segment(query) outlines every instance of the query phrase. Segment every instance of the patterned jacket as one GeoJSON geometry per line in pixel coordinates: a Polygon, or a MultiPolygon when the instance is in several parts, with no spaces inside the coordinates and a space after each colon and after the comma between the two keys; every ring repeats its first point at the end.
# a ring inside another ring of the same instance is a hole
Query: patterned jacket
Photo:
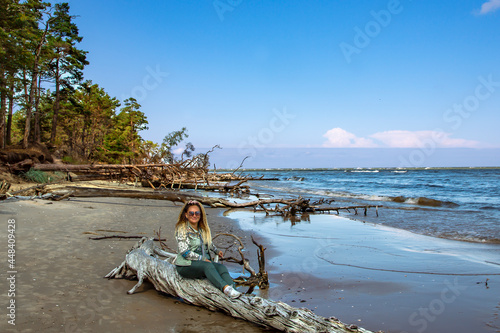
{"type": "Polygon", "coordinates": [[[218,261],[218,250],[213,243],[211,245],[209,249],[208,244],[202,242],[201,234],[199,231],[195,231],[190,225],[187,233],[176,232],[175,236],[177,241],[178,247],[178,253],[173,263],[178,266],[190,266],[192,260],[204,260],[206,259],[214,261],[218,261]]]}

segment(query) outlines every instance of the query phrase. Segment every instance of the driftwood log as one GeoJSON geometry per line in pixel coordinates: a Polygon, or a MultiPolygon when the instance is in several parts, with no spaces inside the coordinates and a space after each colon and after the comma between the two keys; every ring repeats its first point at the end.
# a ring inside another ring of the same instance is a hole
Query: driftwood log
{"type": "Polygon", "coordinates": [[[263,211],[268,215],[272,213],[285,216],[292,216],[298,213],[318,213],[343,210],[353,210],[357,216],[359,209],[363,209],[366,216],[368,208],[375,207],[377,217],[378,215],[378,208],[383,206],[370,205],[334,207],[322,207],[312,204],[309,199],[305,199],[300,197],[295,199],[281,199],[277,198],[269,199],[261,199],[239,203],[222,198],[206,197],[193,193],[167,190],[157,191],[131,190],[123,190],[68,186],[50,191],[58,197],[54,197],[54,201],[58,199],[62,196],[66,197],[122,197],[147,199],[168,200],[174,202],[185,202],[189,200],[197,200],[203,204],[215,208],[226,208],[235,209],[252,207],[255,211],[259,210],[263,211]],[[276,206],[270,208],[271,203],[276,206]]]}
{"type": "Polygon", "coordinates": [[[368,333],[371,332],[353,325],[347,325],[334,318],[327,318],[314,314],[311,310],[304,308],[294,308],[282,302],[265,299],[254,295],[242,295],[236,299],[229,298],[215,287],[206,279],[184,279],[177,272],[174,265],[169,262],[170,259],[162,260],[156,256],[172,258],[174,254],[163,251],[150,240],[144,238],[130,250],[121,264],[104,277],[109,278],[128,278],[137,277],[138,283],[126,293],[132,294],[140,287],[145,280],[149,280],[157,290],[181,298],[188,303],[205,307],[213,311],[219,310],[227,313],[236,318],[240,318],[264,326],[287,332],[336,332],[340,333],[357,332],[368,333]]]}
{"type": "Polygon", "coordinates": [[[187,192],[171,191],[164,190],[164,191],[127,190],[103,188],[86,187],[76,186],[67,186],[63,188],[57,188],[49,191],[57,196],[61,196],[69,194],[70,197],[117,197],[134,198],[147,199],[168,200],[174,202],[183,202],[194,199],[195,200],[201,200],[204,198],[199,195],[187,192]]]}

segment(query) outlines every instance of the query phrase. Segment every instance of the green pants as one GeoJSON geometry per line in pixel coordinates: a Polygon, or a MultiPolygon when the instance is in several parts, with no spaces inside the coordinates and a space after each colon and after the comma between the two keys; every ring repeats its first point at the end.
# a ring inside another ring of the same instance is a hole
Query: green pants
{"type": "Polygon", "coordinates": [[[234,282],[225,266],[221,264],[212,262],[200,261],[193,260],[190,266],[176,266],[177,271],[182,277],[189,278],[206,278],[216,287],[222,291],[224,286],[229,285],[234,287],[234,282]]]}

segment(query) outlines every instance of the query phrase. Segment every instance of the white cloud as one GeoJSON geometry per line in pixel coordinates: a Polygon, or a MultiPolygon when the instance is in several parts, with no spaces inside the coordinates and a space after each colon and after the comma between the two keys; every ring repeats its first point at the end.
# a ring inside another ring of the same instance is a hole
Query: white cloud
{"type": "Polygon", "coordinates": [[[356,137],[356,135],[348,132],[341,128],[333,128],[326,132],[323,136],[327,138],[327,141],[323,143],[323,147],[335,148],[368,147],[377,147],[371,139],[361,138],[356,137]]]}
{"type": "Polygon", "coordinates": [[[180,147],[173,149],[172,152],[174,155],[180,155],[184,152],[185,148],[186,147],[180,147]]]}
{"type": "Polygon", "coordinates": [[[496,11],[496,10],[500,9],[500,0],[490,0],[482,4],[479,14],[485,14],[496,11]]]}
{"type": "Polygon", "coordinates": [[[437,130],[419,131],[393,130],[392,131],[378,132],[369,136],[369,138],[358,137],[354,134],[347,131],[341,128],[334,128],[327,131],[323,136],[328,140],[323,143],[323,147],[336,148],[375,148],[379,147],[392,148],[423,148],[427,147],[444,148],[478,148],[483,146],[480,142],[476,141],[457,138],[453,138],[451,133],[448,133],[437,130]]]}
{"type": "Polygon", "coordinates": [[[396,148],[422,148],[428,146],[443,148],[476,148],[480,146],[480,142],[476,141],[456,138],[452,138],[450,133],[438,131],[414,131],[395,130],[391,131],[379,132],[369,136],[384,143],[387,147],[396,148]]]}

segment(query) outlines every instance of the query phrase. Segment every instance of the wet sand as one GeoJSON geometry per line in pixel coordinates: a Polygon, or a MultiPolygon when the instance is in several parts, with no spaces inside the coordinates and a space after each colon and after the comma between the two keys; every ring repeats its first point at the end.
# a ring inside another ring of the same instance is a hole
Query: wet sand
{"type": "MultiPolygon", "coordinates": [[[[313,216],[308,220],[293,225],[281,218],[267,219],[258,214],[237,211],[225,219],[219,209],[206,209],[213,234],[224,231],[243,237],[251,263],[256,267],[255,249],[250,240],[250,234],[255,235],[266,248],[267,269],[270,274],[271,288],[260,295],[284,301],[293,306],[309,308],[322,316],[334,316],[347,323],[353,323],[374,331],[397,332],[500,332],[500,246],[447,241],[413,234],[399,230],[327,215],[313,216]]],[[[26,201],[10,200],[0,203],[2,262],[7,263],[7,220],[16,219],[16,265],[15,282],[16,326],[9,325],[5,305],[0,326],[0,331],[23,332],[225,332],[229,331],[262,332],[262,328],[224,314],[185,304],[169,296],[155,291],[150,283],[145,283],[135,295],[125,294],[137,281],[103,279],[105,275],[124,260],[125,255],[136,240],[89,240],[89,232],[103,235],[115,234],[153,236],[160,226],[169,246],[175,248],[173,228],[181,206],[167,201],[114,198],[72,198],[68,201],[52,202],[38,199],[26,201]]],[[[2,282],[0,289],[2,304],[7,304],[11,298],[7,297],[9,285],[4,278],[8,269],[6,263],[2,268],[2,282]]],[[[236,266],[230,266],[233,273],[241,272],[236,266]]]]}
{"type": "Polygon", "coordinates": [[[335,316],[345,322],[350,323],[375,331],[380,330],[393,333],[412,332],[448,332],[461,333],[500,332],[500,245],[470,243],[434,238],[384,226],[352,220],[332,215],[313,215],[299,223],[284,222],[282,218],[239,212],[230,216],[239,220],[241,228],[256,232],[272,240],[273,247],[284,250],[269,260],[267,267],[273,284],[269,292],[270,298],[282,300],[291,305],[307,307],[324,316],[335,316]]]}

